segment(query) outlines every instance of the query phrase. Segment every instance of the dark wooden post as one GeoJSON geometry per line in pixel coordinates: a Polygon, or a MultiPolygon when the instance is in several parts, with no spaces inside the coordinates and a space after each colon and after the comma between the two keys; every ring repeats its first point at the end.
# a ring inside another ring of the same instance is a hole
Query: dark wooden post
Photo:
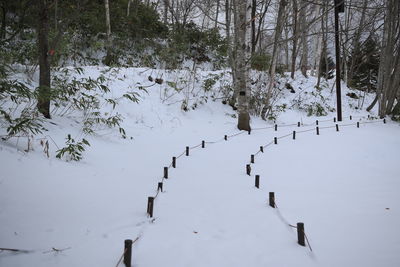
{"type": "Polygon", "coordinates": [[[186,156],[189,156],[189,148],[190,147],[186,146],[186,156]]]}
{"type": "Polygon", "coordinates": [[[168,179],[168,167],[164,167],[164,178],[167,179],[168,179]]]}
{"type": "Polygon", "coordinates": [[[357,123],[357,127],[358,129],[360,125],[358,121],[357,123]]]}
{"type": "Polygon", "coordinates": [[[385,125],[386,123],[386,119],[384,117],[383,122],[385,125]]]}
{"type": "Polygon", "coordinates": [[[224,140],[227,141],[227,135],[224,135],[224,140]]]}
{"type": "Polygon", "coordinates": [[[276,123],[274,127],[275,129],[276,132],[278,127],[276,123]]]}
{"type": "Polygon", "coordinates": [[[274,192],[269,192],[269,205],[274,208],[275,208],[275,197],[274,192]]]}
{"type": "Polygon", "coordinates": [[[298,121],[297,126],[300,127],[300,122],[299,123],[298,121]]]}
{"type": "Polygon", "coordinates": [[[305,240],[304,227],[304,223],[299,222],[298,224],[297,222],[297,228],[298,240],[298,244],[302,246],[305,246],[305,240]]]}
{"type": "Polygon", "coordinates": [[[333,122],[336,122],[336,117],[334,117],[333,122]]]}
{"type": "Polygon", "coordinates": [[[203,139],[202,144],[202,148],[205,148],[205,141],[203,139]]]}
{"type": "Polygon", "coordinates": [[[251,161],[250,159],[251,163],[254,163],[254,155],[251,155],[251,161]]]}
{"type": "Polygon", "coordinates": [[[246,167],[246,174],[250,176],[251,172],[251,168],[250,164],[247,164],[246,167]]]}
{"type": "Polygon", "coordinates": [[[154,201],[154,197],[148,197],[148,201],[147,212],[150,217],[153,217],[153,211],[154,201]]]}
{"type": "Polygon", "coordinates": [[[263,151],[264,153],[263,146],[260,146],[260,150],[263,154],[263,151]]]}
{"type": "Polygon", "coordinates": [[[316,125],[318,126],[319,125],[319,121],[317,119],[316,121],[316,125]]]}
{"type": "Polygon", "coordinates": [[[163,183],[161,182],[158,183],[157,192],[159,189],[162,193],[163,191],[163,183]]]}
{"type": "Polygon", "coordinates": [[[336,131],[339,132],[339,127],[337,123],[336,126],[336,131]]]}
{"type": "Polygon", "coordinates": [[[126,267],[131,267],[132,251],[132,247],[133,241],[129,239],[126,239],[124,243],[124,257],[123,261],[126,267]]]}
{"type": "Polygon", "coordinates": [[[293,131],[293,140],[297,139],[296,138],[296,131],[293,131]]]}
{"type": "Polygon", "coordinates": [[[350,120],[352,120],[352,116],[350,114],[350,120]]]}
{"type": "Polygon", "coordinates": [[[274,137],[274,144],[277,144],[277,137],[274,137]]]}
{"type": "Polygon", "coordinates": [[[255,187],[258,188],[259,188],[259,182],[260,176],[259,175],[255,175],[255,187]]]}
{"type": "Polygon", "coordinates": [[[176,157],[172,157],[172,167],[175,168],[176,168],[176,157]]]}
{"type": "Polygon", "coordinates": [[[319,127],[316,127],[316,134],[319,135],[319,127]]]}

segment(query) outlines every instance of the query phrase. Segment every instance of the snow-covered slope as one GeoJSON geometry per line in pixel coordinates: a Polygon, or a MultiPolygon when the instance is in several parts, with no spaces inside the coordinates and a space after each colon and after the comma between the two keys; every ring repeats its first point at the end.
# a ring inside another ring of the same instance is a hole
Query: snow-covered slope
{"type": "MultiPolygon", "coordinates": [[[[204,78],[190,80],[185,73],[178,80],[175,73],[142,69],[120,69],[108,83],[113,95],[118,96],[127,90],[144,86],[148,92],[140,91],[141,99],[138,105],[122,100],[116,109],[125,119],[122,125],[126,131],[128,138],[122,139],[117,130],[102,130],[95,136],[87,137],[91,144],[81,162],[66,162],[55,158],[56,144],[61,147],[66,134],[82,137],[78,114],[67,117],[54,116],[44,136],[50,141],[50,159],[42,152],[39,139],[33,140],[34,151],[24,152],[26,140],[22,138],[0,143],[0,247],[28,250],[24,252],[0,251],[0,266],[115,266],[123,251],[123,240],[139,238],[133,249],[133,266],[398,266],[400,262],[400,244],[396,239],[400,222],[399,186],[396,156],[400,144],[398,123],[380,121],[356,126],[356,120],[366,121],[367,113],[350,109],[351,102],[344,97],[345,120],[340,124],[352,124],[337,131],[333,128],[321,129],[325,126],[333,126],[334,112],[323,118],[308,117],[306,112],[288,108],[276,119],[279,125],[277,133],[268,123],[252,117],[252,134],[245,133],[223,140],[223,136],[238,133],[232,109],[219,101],[211,102],[211,92],[205,93],[199,89],[204,78]],[[146,216],[147,198],[156,194],[157,184],[163,176],[163,167],[170,165],[172,157],[180,155],[187,146],[196,146],[207,140],[206,148],[197,147],[177,160],[177,168],[169,168],[169,179],[164,181],[164,192],[159,194],[155,202],[153,220],[146,216]],[[305,223],[305,230],[313,250],[296,245],[296,231],[287,225],[301,221],[305,223]],[[245,166],[260,147],[271,142],[275,136],[281,136],[291,134],[256,155],[250,177],[245,174],[245,166]],[[267,204],[268,192],[275,192],[279,209],[272,209],[267,204]],[[197,103],[195,110],[181,111],[183,99],[189,99],[189,105],[197,103]],[[254,188],[254,174],[261,175],[261,189],[254,188]],[[315,119],[320,119],[321,132],[317,137],[314,128],[315,119]],[[148,76],[163,78],[164,82],[160,85],[149,81],[148,76]],[[296,140],[291,139],[292,131],[311,130],[297,135],[296,140]],[[303,122],[301,127],[287,125],[303,122]]],[[[313,79],[297,77],[295,82],[289,81],[295,89],[295,94],[283,90],[279,103],[294,104],[293,100],[315,91],[313,79]]],[[[85,76],[97,77],[102,69],[95,67],[85,67],[85,76]]],[[[334,99],[328,87],[320,92],[334,108],[334,99]]],[[[197,77],[208,77],[208,73],[199,73],[197,77]]]]}

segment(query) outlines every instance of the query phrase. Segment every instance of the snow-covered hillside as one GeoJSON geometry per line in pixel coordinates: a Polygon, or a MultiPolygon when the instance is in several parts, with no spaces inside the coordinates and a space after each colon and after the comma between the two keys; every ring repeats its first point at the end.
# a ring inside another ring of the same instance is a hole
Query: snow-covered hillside
{"type": "MultiPolygon", "coordinates": [[[[100,128],[94,136],[84,136],[82,130],[82,114],[72,113],[67,116],[55,115],[45,126],[49,131],[33,139],[33,151],[25,152],[27,139],[22,137],[0,142],[0,248],[19,249],[23,252],[0,250],[0,266],[115,266],[121,256],[125,239],[138,239],[133,246],[133,266],[400,266],[400,244],[398,240],[400,220],[400,200],[397,160],[400,124],[366,119],[369,113],[354,109],[361,101],[346,96],[351,90],[343,88],[344,121],[339,123],[339,133],[335,128],[333,111],[323,117],[307,116],[310,107],[322,102],[326,111],[335,107],[335,93],[331,92],[332,82],[323,85],[321,91],[314,89],[315,79],[296,76],[295,82],[284,77],[279,85],[282,89],[276,103],[282,107],[277,114],[278,130],[274,131],[273,122],[265,122],[256,117],[252,117],[253,132],[237,134],[235,113],[230,106],[222,104],[225,85],[229,83],[229,72],[170,73],[166,71],[128,68],[105,72],[105,68],[85,67],[85,73],[79,76],[97,78],[102,72],[107,77],[111,96],[117,98],[131,90],[139,94],[138,105],[122,98],[113,112],[107,105],[101,111],[121,114],[127,138],[123,139],[117,129],[100,128]],[[85,137],[91,142],[80,162],[68,162],[55,158],[56,150],[63,145],[67,133],[78,139],[85,137]],[[170,165],[172,157],[181,155],[186,146],[192,147],[189,157],[184,155],[177,159],[177,168],[169,168],[169,176],[155,202],[153,219],[146,216],[147,198],[156,194],[157,185],[163,177],[163,168],[170,165]],[[297,245],[296,230],[288,225],[303,221],[312,250],[297,245]],[[275,192],[278,210],[268,206],[268,192],[275,192]],[[256,154],[250,177],[245,172],[251,155],[256,154]],[[49,159],[42,150],[41,140],[49,140],[49,159]],[[263,153],[257,153],[261,146],[271,143],[274,137],[286,136],[265,148],[263,153]],[[215,78],[210,90],[204,90],[205,80],[215,78]],[[254,188],[254,177],[260,174],[260,189],[254,188]],[[316,135],[314,122],[319,119],[320,135],[316,135]],[[291,83],[295,93],[285,88],[285,83],[291,83]],[[205,148],[196,147],[202,140],[206,141],[205,148]],[[163,79],[162,84],[154,82],[155,77],[163,79]],[[292,131],[297,131],[296,140],[292,139],[292,131]],[[224,141],[224,135],[235,135],[224,141]],[[358,120],[361,128],[355,127],[358,120]]],[[[371,96],[366,95],[366,103],[371,102],[371,96]]]]}

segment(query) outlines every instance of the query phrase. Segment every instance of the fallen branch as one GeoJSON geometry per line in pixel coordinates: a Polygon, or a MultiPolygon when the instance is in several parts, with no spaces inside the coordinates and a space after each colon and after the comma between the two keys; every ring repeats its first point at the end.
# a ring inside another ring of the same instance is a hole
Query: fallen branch
{"type": "Polygon", "coordinates": [[[19,249],[5,248],[0,248],[0,251],[9,251],[13,252],[26,253],[32,252],[33,251],[19,249]]]}
{"type": "Polygon", "coordinates": [[[52,247],[52,249],[48,251],[43,252],[43,254],[54,252],[55,252],[59,253],[57,252],[62,252],[66,250],[71,249],[71,247],[69,247],[62,249],[58,249],[54,247],[52,247]]]}

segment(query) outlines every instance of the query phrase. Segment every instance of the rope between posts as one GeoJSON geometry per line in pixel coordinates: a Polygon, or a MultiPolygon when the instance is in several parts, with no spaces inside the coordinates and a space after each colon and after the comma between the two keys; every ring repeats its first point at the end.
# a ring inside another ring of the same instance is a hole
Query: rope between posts
{"type": "MultiPolygon", "coordinates": [[[[302,230],[302,234],[303,233],[309,248],[312,253],[312,248],[309,241],[307,236],[304,230],[302,230]]],[[[288,224],[290,227],[298,229],[297,228],[299,227],[289,224],[288,224]]]]}
{"type": "Polygon", "coordinates": [[[276,138],[278,139],[282,139],[288,137],[292,135],[292,133],[282,136],[276,138]]]}
{"type": "Polygon", "coordinates": [[[189,148],[192,149],[190,150],[195,149],[201,146],[201,144],[197,145],[189,148]]]}
{"type": "MultiPolygon", "coordinates": [[[[118,261],[116,265],[116,267],[118,267],[125,255],[127,251],[127,249],[124,249],[124,251],[118,261]]],[[[139,235],[133,242],[132,240],[132,246],[140,237],[139,235]]]]}
{"type": "Polygon", "coordinates": [[[280,128],[283,127],[288,127],[293,126],[297,126],[297,124],[288,124],[286,125],[278,125],[276,126],[280,128]]]}
{"type": "Polygon", "coordinates": [[[241,132],[227,136],[228,137],[230,138],[233,137],[240,135],[246,132],[247,131],[241,131],[241,132]]]}
{"type": "Polygon", "coordinates": [[[296,134],[301,133],[313,131],[316,129],[314,128],[311,129],[299,131],[296,131],[296,134]]]}
{"type": "Polygon", "coordinates": [[[331,126],[319,127],[320,130],[323,129],[335,128],[337,126],[335,125],[333,126],[331,126]]]}
{"type": "MultiPolygon", "coordinates": [[[[291,224],[284,218],[280,212],[280,210],[277,205],[275,201],[275,208],[277,212],[278,213],[280,218],[289,226],[293,228],[296,228],[297,230],[297,226],[295,226],[291,224]]],[[[306,236],[305,231],[302,231],[304,235],[307,242],[309,248],[312,253],[312,248],[308,239],[307,234],[306,236]]]]}

